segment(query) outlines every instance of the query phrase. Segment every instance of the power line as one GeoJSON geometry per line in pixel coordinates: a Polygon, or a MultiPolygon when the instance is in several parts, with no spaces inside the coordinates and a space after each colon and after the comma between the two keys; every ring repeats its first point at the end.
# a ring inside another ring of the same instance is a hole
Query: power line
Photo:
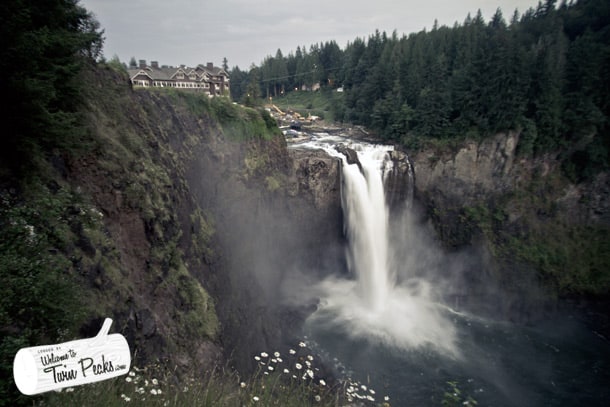
{"type": "MultiPolygon", "coordinates": [[[[315,67],[313,70],[306,72],[297,73],[290,75],[265,79],[261,79],[258,83],[262,83],[281,80],[309,74],[319,71],[315,67]]],[[[331,68],[323,70],[326,72],[333,71],[340,69],[342,67],[334,67],[336,68],[331,68]]]]}

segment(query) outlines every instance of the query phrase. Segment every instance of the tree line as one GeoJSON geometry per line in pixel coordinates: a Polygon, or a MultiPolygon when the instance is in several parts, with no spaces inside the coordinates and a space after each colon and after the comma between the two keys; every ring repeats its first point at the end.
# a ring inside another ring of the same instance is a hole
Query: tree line
{"type": "Polygon", "coordinates": [[[484,137],[501,131],[514,130],[522,132],[518,152],[529,155],[562,150],[565,169],[571,177],[584,178],[608,166],[610,145],[610,3],[604,0],[564,1],[558,5],[556,0],[547,0],[521,14],[515,10],[508,20],[499,8],[489,21],[485,21],[480,11],[451,27],[434,25],[431,30],[400,36],[377,31],[366,39],[357,38],[342,49],[333,41],[298,48],[286,56],[279,51],[245,73],[236,66],[231,72],[232,96],[239,101],[246,95],[267,98],[295,90],[310,89],[317,83],[324,89],[344,88],[343,102],[335,105],[334,116],[340,120],[369,127],[386,140],[411,145],[427,138],[484,137]]]}

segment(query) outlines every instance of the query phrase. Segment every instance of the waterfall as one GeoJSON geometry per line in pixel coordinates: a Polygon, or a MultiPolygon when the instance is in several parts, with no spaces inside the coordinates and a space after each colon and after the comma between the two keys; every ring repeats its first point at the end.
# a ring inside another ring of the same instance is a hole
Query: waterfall
{"type": "Polygon", "coordinates": [[[346,218],[345,228],[348,241],[348,266],[357,278],[359,290],[364,302],[369,306],[372,311],[379,312],[384,308],[388,293],[394,283],[390,273],[388,256],[389,250],[389,219],[388,206],[385,199],[384,184],[384,173],[392,162],[389,158],[387,147],[370,146],[358,152],[359,163],[348,164],[346,157],[343,157],[343,180],[342,203],[346,218]]]}
{"type": "Polygon", "coordinates": [[[342,160],[342,204],[344,215],[344,230],[347,241],[346,260],[350,274],[349,278],[333,274],[314,287],[315,295],[319,300],[318,310],[309,318],[309,323],[320,326],[328,326],[331,330],[342,328],[351,336],[384,343],[391,346],[406,349],[427,346],[433,347],[451,355],[457,355],[454,326],[447,319],[444,307],[436,301],[435,288],[427,279],[412,275],[409,265],[419,263],[418,257],[427,249],[420,246],[409,247],[410,242],[416,241],[417,229],[408,215],[413,199],[413,173],[408,160],[392,159],[393,147],[351,141],[345,138],[329,136],[324,138],[301,144],[300,148],[322,148],[329,154],[342,160]],[[406,175],[407,188],[396,195],[403,201],[398,211],[391,211],[387,201],[385,187],[389,177],[393,177],[394,186],[404,186],[405,178],[402,174],[406,175]]]}

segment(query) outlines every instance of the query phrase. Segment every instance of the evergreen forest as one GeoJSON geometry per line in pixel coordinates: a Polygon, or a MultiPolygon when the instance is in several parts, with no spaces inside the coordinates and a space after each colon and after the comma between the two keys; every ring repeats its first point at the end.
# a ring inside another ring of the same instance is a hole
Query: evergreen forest
{"type": "Polygon", "coordinates": [[[609,165],[610,139],[610,3],[604,0],[557,1],[547,0],[521,14],[516,10],[508,17],[499,8],[489,22],[485,20],[480,11],[451,27],[434,25],[431,30],[405,35],[377,31],[366,39],[357,38],[341,49],[334,40],[297,49],[286,56],[280,50],[246,73],[236,67],[231,70],[232,94],[233,100],[244,100],[245,95],[277,98],[290,91],[314,89],[313,84],[320,83],[321,91],[344,90],[333,107],[335,119],[365,126],[387,141],[399,143],[414,148],[429,139],[480,138],[499,132],[513,130],[520,132],[519,154],[530,156],[560,151],[564,172],[575,182],[585,180],[609,165]]]}

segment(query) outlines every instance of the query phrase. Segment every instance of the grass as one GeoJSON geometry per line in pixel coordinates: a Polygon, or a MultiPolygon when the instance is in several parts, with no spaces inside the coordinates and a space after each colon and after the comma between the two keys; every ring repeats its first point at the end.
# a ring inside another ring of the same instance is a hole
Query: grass
{"type": "Polygon", "coordinates": [[[34,405],[52,407],[69,405],[92,406],[210,406],[236,406],[281,406],[286,407],[321,406],[330,407],[356,403],[360,406],[390,406],[390,397],[377,395],[375,391],[360,383],[350,380],[338,381],[320,376],[320,370],[316,365],[316,360],[304,342],[300,342],[294,349],[290,349],[287,354],[261,352],[253,357],[259,363],[256,372],[248,378],[243,378],[236,372],[226,368],[221,368],[200,375],[177,380],[172,373],[161,370],[159,366],[141,368],[133,367],[127,375],[97,383],[45,394],[36,397],[34,405]]]}
{"type": "Polygon", "coordinates": [[[278,97],[272,99],[272,103],[285,111],[297,111],[301,116],[306,117],[310,115],[319,117],[327,121],[332,122],[337,118],[335,113],[337,106],[341,105],[343,94],[328,90],[323,90],[314,92],[304,91],[297,91],[289,92],[282,96],[278,97]]]}

